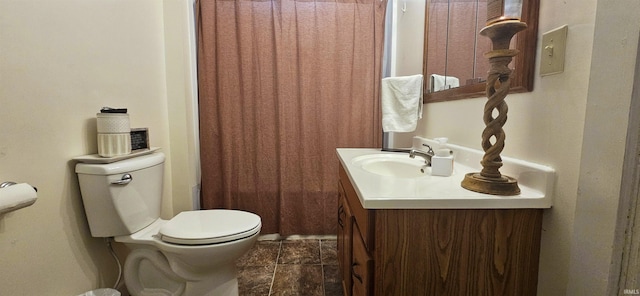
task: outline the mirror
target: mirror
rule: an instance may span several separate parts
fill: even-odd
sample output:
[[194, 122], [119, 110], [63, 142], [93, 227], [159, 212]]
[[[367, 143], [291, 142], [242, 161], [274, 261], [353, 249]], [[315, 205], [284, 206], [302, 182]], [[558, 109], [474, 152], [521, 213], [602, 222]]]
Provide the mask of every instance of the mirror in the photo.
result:
[[[483, 54], [491, 49], [491, 43], [489, 38], [479, 35], [479, 31], [485, 26], [487, 0], [426, 0], [425, 13], [425, 28], [423, 60], [423, 73], [425, 78], [424, 97], [424, 103], [438, 102], [485, 96], [486, 80], [489, 64]], [[513, 38], [511, 48], [519, 49], [520, 53], [515, 57], [509, 66], [513, 70], [511, 78], [511, 93], [532, 91], [535, 65], [539, 0], [523, 0], [522, 19], [528, 26], [526, 30], [519, 33]]]

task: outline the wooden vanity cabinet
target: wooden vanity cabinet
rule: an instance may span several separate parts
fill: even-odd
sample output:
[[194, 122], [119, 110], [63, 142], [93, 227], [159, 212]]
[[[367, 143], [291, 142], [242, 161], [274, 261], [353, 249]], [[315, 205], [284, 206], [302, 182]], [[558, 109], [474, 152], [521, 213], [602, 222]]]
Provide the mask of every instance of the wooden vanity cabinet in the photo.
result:
[[542, 214], [542, 209], [382, 209], [368, 210], [363, 208], [344, 168], [340, 167], [340, 189], [338, 211], [338, 252], [344, 295], [484, 295], [536, 295]]
[[[351, 273], [352, 252], [353, 220], [350, 210], [345, 198], [345, 192], [341, 183], [339, 190], [338, 213], [338, 224], [337, 245], [339, 268], [342, 275], [350, 275]], [[351, 295], [351, 286], [352, 288], [351, 276], [345, 277], [343, 276], [342, 284], [343, 288], [343, 295]]]
[[352, 239], [353, 243], [352, 254], [351, 274], [352, 290], [353, 295], [371, 295], [373, 283], [372, 281], [374, 273], [373, 266], [373, 260], [366, 248], [362, 239], [362, 236], [357, 227], [353, 227], [353, 235]]

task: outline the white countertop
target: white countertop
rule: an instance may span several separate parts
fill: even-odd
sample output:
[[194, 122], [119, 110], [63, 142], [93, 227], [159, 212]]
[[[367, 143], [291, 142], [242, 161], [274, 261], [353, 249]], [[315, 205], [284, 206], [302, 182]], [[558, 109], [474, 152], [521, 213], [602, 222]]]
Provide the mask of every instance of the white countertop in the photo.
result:
[[[470, 191], [461, 187], [461, 183], [466, 173], [479, 172], [481, 168], [478, 161], [484, 152], [449, 144], [449, 148], [454, 152], [455, 163], [453, 176], [443, 177], [427, 175], [415, 178], [400, 178], [377, 175], [352, 164], [353, 159], [362, 155], [377, 154], [397, 154], [401, 152], [384, 152], [379, 149], [361, 148], [337, 148], [337, 154], [339, 159], [356, 191], [363, 207], [369, 209], [431, 209], [518, 208], [550, 208], [552, 204], [551, 195], [555, 174], [552, 168], [503, 157], [504, 166], [500, 170], [502, 174], [517, 178], [521, 192], [518, 196], [500, 196], [484, 194]], [[471, 167], [477, 159], [477, 167]]]

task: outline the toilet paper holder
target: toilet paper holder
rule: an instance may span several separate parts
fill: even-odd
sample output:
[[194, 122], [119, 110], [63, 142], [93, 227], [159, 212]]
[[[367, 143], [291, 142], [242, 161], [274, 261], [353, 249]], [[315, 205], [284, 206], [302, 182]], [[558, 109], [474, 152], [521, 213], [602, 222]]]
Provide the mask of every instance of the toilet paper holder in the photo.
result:
[[18, 183], [9, 181], [0, 183], [0, 217], [3, 217], [5, 213], [11, 212], [20, 209], [33, 205], [37, 199], [37, 189], [28, 183]]
[[8, 181], [0, 183], [0, 188], [4, 188], [7, 187], [18, 184], [15, 182]]
[[[18, 183], [10, 181], [6, 181], [1, 183], [0, 184], [0, 188], [3, 188], [18, 184]], [[32, 186], [33, 188], [36, 192], [38, 191], [36, 187], [34, 186]]]

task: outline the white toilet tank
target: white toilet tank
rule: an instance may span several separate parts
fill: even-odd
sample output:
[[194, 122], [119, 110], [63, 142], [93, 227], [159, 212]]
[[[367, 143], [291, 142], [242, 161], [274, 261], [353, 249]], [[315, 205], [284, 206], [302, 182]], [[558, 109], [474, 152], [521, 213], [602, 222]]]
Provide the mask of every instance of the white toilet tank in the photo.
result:
[[160, 216], [163, 186], [163, 168], [165, 157], [163, 153], [156, 152], [145, 155], [106, 164], [84, 163], [78, 163], [75, 170], [78, 176], [85, 211], [90, 228], [93, 237], [110, 237], [131, 234], [149, 225]]

